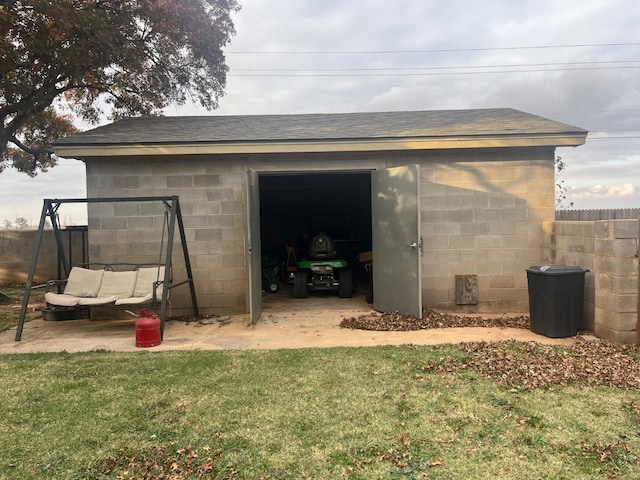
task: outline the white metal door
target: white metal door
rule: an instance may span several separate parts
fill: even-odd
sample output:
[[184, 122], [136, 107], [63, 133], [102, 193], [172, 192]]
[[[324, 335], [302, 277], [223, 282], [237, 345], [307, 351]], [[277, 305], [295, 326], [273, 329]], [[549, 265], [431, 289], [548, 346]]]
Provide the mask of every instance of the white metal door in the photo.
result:
[[395, 311], [421, 317], [422, 313], [420, 216], [419, 201], [419, 165], [413, 165], [379, 170], [372, 172], [372, 235], [373, 259], [374, 308], [379, 311]]
[[249, 298], [249, 309], [251, 321], [254, 325], [258, 320], [261, 313], [262, 287], [261, 260], [260, 214], [259, 176], [256, 171], [249, 169], [247, 179], [247, 259], [249, 286], [248, 290]]

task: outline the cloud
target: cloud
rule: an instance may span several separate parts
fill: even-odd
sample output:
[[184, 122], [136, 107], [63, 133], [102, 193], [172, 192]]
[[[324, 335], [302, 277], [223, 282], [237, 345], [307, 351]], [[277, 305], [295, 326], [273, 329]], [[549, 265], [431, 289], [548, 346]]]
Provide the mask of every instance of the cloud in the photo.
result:
[[[587, 145], [556, 150], [568, 166], [562, 176], [578, 208], [606, 208], [610, 206], [640, 206], [640, 139], [610, 139], [617, 136], [640, 136], [640, 62], [619, 64], [625, 68], [569, 71], [553, 63], [632, 61], [640, 59], [640, 47], [634, 43], [640, 36], [640, 3], [623, 0], [540, 0], [533, 2], [507, 0], [477, 1], [354, 0], [347, 2], [332, 0], [241, 0], [242, 8], [234, 17], [237, 34], [225, 51], [230, 69], [226, 95], [220, 101], [220, 108], [214, 113], [193, 105], [167, 108], [168, 115], [227, 115], [511, 107], [591, 130]], [[0, 219], [27, 215], [38, 220], [43, 197], [84, 197], [84, 164], [70, 160], [68, 168], [61, 165], [34, 180], [7, 172], [0, 174]], [[531, 64], [526, 70], [555, 70], [500, 73], [477, 73], [491, 68], [442, 71], [405, 69], [472, 66]], [[360, 69], [349, 72], [307, 71], [303, 77], [284, 76], [282, 69]], [[499, 47], [617, 44], [612, 46], [563, 48], [493, 49]], [[250, 72], [245, 69], [281, 69], [269, 72]], [[369, 69], [398, 69], [377, 72]]]
[[576, 188], [568, 188], [566, 194], [566, 200], [562, 203], [566, 205], [573, 203], [573, 208], [580, 209], [606, 209], [629, 208], [637, 208], [640, 203], [640, 186], [629, 183], [617, 185], [605, 185], [599, 184], [591, 186]]
[[[86, 188], [84, 163], [74, 160], [60, 159], [58, 166], [51, 168], [48, 172], [39, 174], [33, 178], [11, 169], [7, 170], [0, 174], [1, 193], [2, 203], [0, 203], [0, 221], [7, 220], [14, 223], [17, 217], [25, 218], [30, 225], [37, 227], [45, 198], [86, 198]], [[60, 207], [59, 216], [61, 224], [74, 224], [79, 225], [86, 224], [86, 208], [85, 204], [79, 205], [69, 204]]]
[[628, 183], [621, 185], [596, 185], [579, 189], [572, 189], [570, 193], [571, 197], [576, 199], [589, 198], [621, 198], [633, 196], [637, 196], [639, 190], [635, 185]]

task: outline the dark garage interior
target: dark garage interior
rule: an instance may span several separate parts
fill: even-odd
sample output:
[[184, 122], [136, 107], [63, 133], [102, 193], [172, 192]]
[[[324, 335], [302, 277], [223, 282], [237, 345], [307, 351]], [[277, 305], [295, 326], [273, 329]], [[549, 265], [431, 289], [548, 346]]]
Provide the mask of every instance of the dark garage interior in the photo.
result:
[[[371, 205], [371, 175], [369, 171], [353, 172], [261, 174], [259, 178], [261, 246], [263, 271], [275, 267], [282, 283], [287, 284], [287, 246], [294, 250], [297, 262], [305, 259], [311, 237], [323, 232], [332, 238], [338, 257], [349, 261], [355, 280], [364, 280], [364, 270], [359, 261], [359, 254], [371, 251], [372, 224]], [[289, 253], [289, 265], [293, 261]]]

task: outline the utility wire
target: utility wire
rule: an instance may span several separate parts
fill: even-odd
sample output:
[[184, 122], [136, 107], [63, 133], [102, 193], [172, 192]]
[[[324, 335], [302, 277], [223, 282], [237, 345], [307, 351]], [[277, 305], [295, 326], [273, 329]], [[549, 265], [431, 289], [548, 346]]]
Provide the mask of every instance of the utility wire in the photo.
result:
[[299, 77], [314, 77], [318, 78], [325, 77], [385, 77], [412, 76], [432, 76], [455, 75], [472, 75], [493, 74], [516, 73], [530, 73], [549, 72], [572, 71], [597, 70], [632, 69], [639, 69], [640, 65], [632, 66], [619, 66], [597, 67], [582, 67], [543, 69], [502, 70], [488, 71], [443, 72], [423, 72], [377, 73], [324, 73], [318, 74], [312, 73], [286, 74], [275, 73], [271, 74], [267, 73], [242, 73], [238, 74], [228, 73], [227, 76], [240, 77], [273, 77], [277, 78], [282, 77], [292, 78]]
[[230, 72], [329, 72], [374, 71], [403, 71], [426, 70], [449, 70], [466, 69], [523, 67], [562, 66], [597, 65], [606, 65], [621, 64], [640, 63], [640, 60], [618, 60], [616, 61], [596, 61], [574, 62], [540, 63], [516, 64], [479, 65], [461, 66], [446, 66], [424, 67], [396, 67], [374, 68], [263, 68], [231, 68]]
[[395, 54], [418, 53], [441, 53], [464, 52], [493, 51], [525, 50], [542, 49], [581, 48], [616, 47], [640, 46], [640, 43], [623, 42], [625, 43], [586, 44], [549, 45], [529, 46], [499, 47], [473, 48], [447, 49], [402, 50], [351, 51], [236, 51], [232, 50], [224, 52], [227, 54], [247, 54], [270, 55], [286, 54], [289, 55], [341, 55], [364, 54]]

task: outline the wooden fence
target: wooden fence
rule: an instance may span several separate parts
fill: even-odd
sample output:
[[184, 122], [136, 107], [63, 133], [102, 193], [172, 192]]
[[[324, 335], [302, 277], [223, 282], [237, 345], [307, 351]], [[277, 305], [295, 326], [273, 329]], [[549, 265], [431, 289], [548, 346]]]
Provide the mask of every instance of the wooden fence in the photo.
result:
[[625, 208], [621, 209], [592, 209], [570, 210], [557, 210], [555, 213], [555, 219], [563, 221], [594, 221], [607, 220], [630, 219], [640, 219], [640, 208]]

